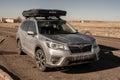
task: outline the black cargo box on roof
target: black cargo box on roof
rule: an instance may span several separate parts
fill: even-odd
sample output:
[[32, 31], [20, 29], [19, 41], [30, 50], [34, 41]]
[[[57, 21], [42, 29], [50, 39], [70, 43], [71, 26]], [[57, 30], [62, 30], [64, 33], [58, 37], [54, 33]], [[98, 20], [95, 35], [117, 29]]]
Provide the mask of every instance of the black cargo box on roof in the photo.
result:
[[22, 13], [24, 17], [45, 17], [54, 16], [58, 17], [62, 16], [66, 16], [66, 11], [61, 10], [57, 10], [47, 9], [32, 9], [28, 10], [22, 12], [24, 13]]

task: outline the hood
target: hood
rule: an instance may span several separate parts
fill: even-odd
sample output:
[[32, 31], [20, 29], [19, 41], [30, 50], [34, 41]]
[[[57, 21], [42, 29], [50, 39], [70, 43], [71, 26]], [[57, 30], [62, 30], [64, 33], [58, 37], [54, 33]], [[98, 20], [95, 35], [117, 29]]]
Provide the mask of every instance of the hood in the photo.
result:
[[46, 37], [50, 38], [50, 39], [64, 43], [71, 44], [82, 44], [87, 43], [92, 44], [95, 40], [95, 39], [89, 36], [83, 34], [77, 33], [75, 34], [64, 34], [50, 35], [46, 35]]

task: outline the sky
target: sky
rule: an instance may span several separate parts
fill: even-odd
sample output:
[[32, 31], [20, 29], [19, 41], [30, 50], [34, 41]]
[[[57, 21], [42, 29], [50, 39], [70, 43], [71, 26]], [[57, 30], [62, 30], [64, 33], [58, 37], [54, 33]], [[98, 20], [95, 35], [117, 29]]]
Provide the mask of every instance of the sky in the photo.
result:
[[0, 0], [0, 17], [4, 17], [15, 18], [19, 16], [23, 18], [22, 13], [24, 10], [33, 9], [57, 9], [66, 10], [67, 12], [67, 16], [62, 18], [69, 20], [98, 20], [102, 21], [100, 20], [109, 21], [120, 21], [120, 0]]

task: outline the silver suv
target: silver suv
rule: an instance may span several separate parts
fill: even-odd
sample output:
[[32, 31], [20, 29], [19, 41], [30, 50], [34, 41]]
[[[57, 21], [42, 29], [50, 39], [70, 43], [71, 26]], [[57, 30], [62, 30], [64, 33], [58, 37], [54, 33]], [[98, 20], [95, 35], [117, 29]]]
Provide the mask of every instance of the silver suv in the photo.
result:
[[[27, 18], [21, 25], [18, 30], [16, 38], [17, 41], [19, 54], [27, 53], [29, 55], [33, 58], [35, 59], [37, 66], [42, 71], [46, 71], [48, 68], [61, 67], [73, 65], [87, 63], [93, 62], [99, 59], [99, 47], [95, 39], [89, 36], [82, 34], [78, 32], [69, 24], [65, 21], [57, 17], [56, 18], [52, 18], [49, 16], [48, 16], [43, 19], [35, 17], [31, 17], [30, 15], [29, 19], [27, 15]], [[50, 9], [49, 11], [51, 11]], [[56, 11], [55, 9], [54, 11]], [[44, 17], [43, 15], [42, 17]], [[48, 18], [49, 17], [51, 18]]]

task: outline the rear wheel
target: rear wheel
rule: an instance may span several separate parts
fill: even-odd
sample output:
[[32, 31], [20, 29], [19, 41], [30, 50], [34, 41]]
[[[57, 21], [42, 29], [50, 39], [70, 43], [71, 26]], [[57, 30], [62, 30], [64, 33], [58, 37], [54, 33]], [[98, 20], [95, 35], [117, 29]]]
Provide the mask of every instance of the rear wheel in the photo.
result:
[[44, 72], [48, 70], [48, 67], [46, 67], [46, 58], [43, 50], [39, 49], [38, 49], [35, 54], [35, 58], [37, 66], [42, 72]]
[[25, 54], [22, 50], [22, 48], [20, 40], [19, 39], [17, 43], [18, 53], [20, 55], [24, 55]]

